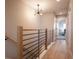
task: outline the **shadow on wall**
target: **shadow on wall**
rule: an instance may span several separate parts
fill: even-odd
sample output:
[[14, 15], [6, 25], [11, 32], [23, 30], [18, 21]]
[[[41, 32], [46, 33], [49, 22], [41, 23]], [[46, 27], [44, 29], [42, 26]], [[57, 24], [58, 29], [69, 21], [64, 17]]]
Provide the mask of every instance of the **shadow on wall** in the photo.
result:
[[17, 45], [13, 42], [10, 40], [8, 38], [5, 42], [5, 55], [6, 59], [17, 59]]

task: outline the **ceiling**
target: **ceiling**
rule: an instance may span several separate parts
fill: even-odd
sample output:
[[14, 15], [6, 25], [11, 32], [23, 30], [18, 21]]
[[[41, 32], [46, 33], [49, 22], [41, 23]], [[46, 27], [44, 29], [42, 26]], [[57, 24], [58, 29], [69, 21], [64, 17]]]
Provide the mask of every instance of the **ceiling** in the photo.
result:
[[58, 15], [59, 14], [67, 14], [69, 4], [69, 0], [61, 0], [58, 2], [55, 0], [22, 0], [22, 2], [26, 4], [29, 8], [34, 9], [38, 6], [36, 6], [39, 2], [40, 6], [40, 8], [44, 11], [42, 12], [46, 12], [49, 13], [47, 12], [52, 13], [53, 12]]

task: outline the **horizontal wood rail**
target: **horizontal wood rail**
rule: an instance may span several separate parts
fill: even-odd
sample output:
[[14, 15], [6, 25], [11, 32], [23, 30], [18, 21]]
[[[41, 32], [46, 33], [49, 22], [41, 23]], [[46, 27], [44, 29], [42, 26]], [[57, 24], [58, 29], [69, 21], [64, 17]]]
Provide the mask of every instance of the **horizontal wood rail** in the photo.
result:
[[[36, 59], [38, 57], [39, 59], [39, 55], [46, 49], [47, 49], [47, 29], [25, 29], [21, 26], [18, 26], [17, 32], [18, 30], [17, 34], [18, 44], [19, 51], [18, 52], [18, 59], [25, 59], [23, 58], [28, 59]], [[24, 37], [25, 37], [25, 38], [24, 39]]]

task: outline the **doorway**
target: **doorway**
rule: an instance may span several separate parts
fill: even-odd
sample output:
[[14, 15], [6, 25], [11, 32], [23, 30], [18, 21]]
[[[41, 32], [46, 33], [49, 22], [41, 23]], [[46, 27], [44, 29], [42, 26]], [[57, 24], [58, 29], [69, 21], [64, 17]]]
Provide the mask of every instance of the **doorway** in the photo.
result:
[[65, 40], [66, 38], [66, 17], [62, 16], [61, 17], [57, 17], [56, 20], [56, 26], [55, 24], [56, 30], [56, 38], [58, 39]]

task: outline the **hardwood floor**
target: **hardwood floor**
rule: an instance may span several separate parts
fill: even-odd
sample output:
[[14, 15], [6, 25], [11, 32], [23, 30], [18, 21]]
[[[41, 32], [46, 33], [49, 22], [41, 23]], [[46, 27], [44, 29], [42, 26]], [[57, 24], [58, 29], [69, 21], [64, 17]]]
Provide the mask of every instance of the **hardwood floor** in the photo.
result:
[[48, 51], [44, 56], [43, 59], [71, 59], [70, 57], [72, 56], [68, 56], [68, 58], [67, 57], [67, 48], [66, 41], [64, 40], [57, 40], [57, 41]]

